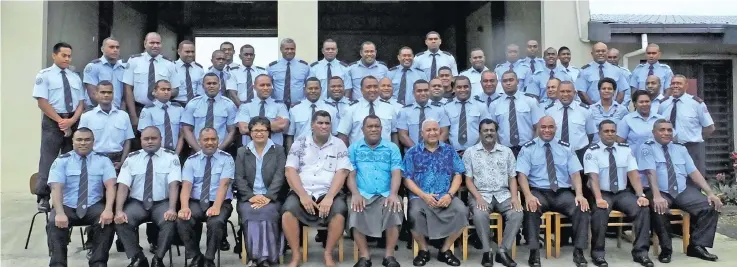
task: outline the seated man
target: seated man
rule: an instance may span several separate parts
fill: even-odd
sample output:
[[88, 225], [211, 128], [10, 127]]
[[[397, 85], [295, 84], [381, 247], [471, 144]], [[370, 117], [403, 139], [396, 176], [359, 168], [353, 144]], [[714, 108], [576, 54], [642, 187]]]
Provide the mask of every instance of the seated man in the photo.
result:
[[113, 219], [113, 203], [115, 199], [115, 185], [116, 181], [115, 170], [111, 161], [104, 155], [93, 152], [94, 137], [91, 129], [82, 127], [77, 130], [72, 137], [73, 151], [62, 154], [54, 161], [51, 167], [48, 182], [51, 189], [51, 198], [54, 209], [50, 212], [49, 218], [54, 222], [47, 225], [47, 236], [51, 254], [50, 267], [67, 266], [67, 246], [69, 242], [69, 227], [81, 225], [91, 225], [96, 235], [90, 248], [89, 266], [95, 267], [106, 266], [114, 234], [114, 228], [110, 224]]
[[560, 141], [555, 139], [556, 125], [554, 119], [549, 116], [544, 116], [538, 121], [538, 137], [524, 144], [517, 159], [518, 184], [525, 197], [527, 210], [524, 215], [525, 235], [530, 250], [530, 254], [528, 262], [531, 267], [540, 267], [539, 246], [538, 239], [542, 213], [549, 211], [559, 212], [572, 219], [572, 227], [575, 234], [573, 238], [574, 242], [573, 261], [578, 267], [585, 267], [587, 262], [583, 254], [588, 242], [588, 232], [590, 223], [589, 204], [583, 195], [581, 178], [579, 172], [583, 169], [575, 154], [567, 142]]
[[[622, 211], [628, 218], [633, 218], [633, 231], [635, 238], [633, 243], [632, 256], [634, 261], [646, 267], [652, 267], [653, 263], [648, 257], [650, 231], [649, 201], [644, 194], [637, 169], [636, 160], [632, 154], [628, 144], [616, 143], [616, 124], [612, 121], [607, 119], [598, 124], [600, 141], [590, 146], [584, 156], [584, 170], [589, 176], [596, 206], [593, 210], [591, 223], [592, 241], [591, 255], [593, 263], [597, 266], [608, 266], [605, 257], [605, 234], [609, 219], [609, 215], [612, 210]], [[627, 177], [637, 196], [627, 189]]]
[[[690, 243], [687, 249], [687, 256], [694, 257], [709, 261], [716, 261], [719, 257], [708, 252], [707, 247], [713, 247], [718, 219], [718, 214], [723, 205], [719, 198], [712, 191], [710, 187], [696, 167], [686, 148], [683, 144], [673, 142], [673, 125], [665, 119], [658, 119], [653, 126], [653, 132], [654, 140], [646, 141], [639, 149], [638, 165], [640, 171], [646, 171], [650, 187], [647, 194], [653, 204], [652, 221], [652, 229], [659, 238], [662, 253], [657, 257], [660, 262], [667, 263], [671, 261], [672, 248], [671, 244], [669, 215], [671, 206], [683, 210], [691, 215], [692, 229]], [[689, 176], [691, 181], [686, 180]]]
[[[182, 173], [181, 208], [178, 214], [177, 227], [187, 252], [194, 257], [189, 266], [194, 267], [204, 266], [209, 267], [214, 267], [215, 254], [219, 248], [223, 234], [227, 230], [226, 223], [232, 212], [233, 208], [231, 204], [232, 194], [230, 188], [234, 175], [234, 161], [230, 154], [218, 148], [218, 136], [215, 128], [203, 128], [200, 132], [198, 141], [201, 150], [188, 158], [184, 165]], [[196, 224], [207, 222], [207, 248], [204, 260], [199, 247], [200, 239], [200, 234], [194, 234]]]
[[344, 195], [341, 191], [348, 173], [353, 170], [348, 157], [347, 149], [344, 142], [331, 135], [331, 118], [329, 112], [322, 110], [317, 110], [312, 117], [312, 135], [303, 135], [295, 139], [286, 161], [286, 173], [287, 181], [291, 189], [283, 205], [282, 226], [284, 233], [293, 255], [288, 267], [297, 267], [300, 263], [301, 259], [299, 251], [300, 243], [300, 222], [311, 227], [328, 226], [328, 236], [324, 253], [324, 265], [330, 267], [337, 267], [332, 256], [332, 251], [338, 239], [342, 238], [347, 209]]
[[366, 236], [378, 238], [382, 237], [382, 233], [386, 232], [385, 256], [382, 262], [382, 266], [393, 267], [400, 267], [394, 255], [394, 248], [398, 240], [399, 230], [403, 220], [402, 203], [397, 195], [401, 181], [401, 155], [397, 145], [381, 137], [381, 131], [382, 127], [380, 118], [375, 115], [368, 115], [363, 122], [363, 139], [349, 146], [349, 158], [354, 169], [349, 175], [347, 186], [351, 193], [350, 202], [352, 207], [349, 211], [348, 228], [352, 233], [360, 254], [360, 258], [354, 267], [368, 267], [372, 265], [367, 243]]
[[115, 217], [116, 231], [124, 246], [127, 257], [131, 259], [130, 267], [148, 266], [147, 259], [138, 243], [138, 238], [136, 228], [143, 223], [150, 221], [154, 222], [159, 228], [159, 232], [155, 254], [151, 262], [151, 267], [163, 267], [163, 258], [170, 247], [176, 232], [176, 208], [178, 200], [181, 172], [179, 159], [175, 152], [161, 147], [161, 132], [154, 126], [149, 126], [142, 131], [141, 136], [142, 149], [129, 154], [122, 167], [118, 179], [118, 185], [115, 204], [116, 208]]
[[422, 130], [423, 142], [411, 148], [406, 152], [403, 165], [404, 184], [411, 193], [408, 205], [408, 217], [412, 224], [411, 234], [419, 247], [419, 252], [412, 262], [416, 266], [424, 266], [430, 259], [430, 255], [425, 238], [434, 239], [446, 239], [437, 256], [438, 260], [452, 266], [460, 266], [460, 260], [453, 255], [449, 248], [461, 234], [463, 229], [468, 225], [468, 210], [462, 201], [454, 196], [459, 189], [462, 181], [461, 174], [465, 171], [463, 163], [453, 147], [445, 143], [439, 141], [441, 131], [437, 121], [430, 119], [423, 121]]

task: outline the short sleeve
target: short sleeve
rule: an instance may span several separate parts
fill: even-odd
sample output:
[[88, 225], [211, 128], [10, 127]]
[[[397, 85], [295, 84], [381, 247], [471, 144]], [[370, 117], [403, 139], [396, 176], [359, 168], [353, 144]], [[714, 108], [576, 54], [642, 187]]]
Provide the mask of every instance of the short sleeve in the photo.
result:
[[66, 181], [66, 174], [65, 170], [66, 164], [65, 160], [62, 158], [56, 158], [51, 166], [49, 173], [48, 178], [47, 184], [55, 183], [59, 183], [64, 184]]
[[192, 126], [194, 126], [194, 112], [197, 102], [193, 101], [190, 101], [186, 106], [181, 115], [181, 117], [180, 122]]
[[134, 86], [134, 71], [135, 67], [136, 67], [134, 58], [129, 58], [128, 63], [128, 68], [126, 68], [123, 74], [123, 78], [122, 82], [128, 85], [133, 86]]
[[350, 90], [353, 89], [353, 85], [351, 81], [350, 74], [349, 76], [348, 68], [346, 68], [342, 78], [343, 78], [344, 85], [344, 89], [346, 90]]
[[126, 114], [123, 116], [119, 116], [120, 119], [124, 121], [127, 127], [127, 131], [126, 129], [125, 134], [124, 140], [132, 139], [136, 137], [135, 136], [133, 130], [132, 124], [128, 115]]
[[235, 124], [236, 122], [236, 117], [238, 110], [236, 106], [232, 102], [228, 101], [226, 101], [228, 106], [227, 109], [228, 114], [227, 119], [227, 126], [231, 126]]
[[629, 79], [629, 87], [637, 89], [645, 89], [643, 88], [638, 88], [638, 79], [639, 75], [638, 68], [635, 68], [635, 70], [632, 74]]
[[[78, 128], [90, 128], [90, 120], [89, 116], [85, 116], [87, 115], [87, 113], [83, 113], [79, 120]], [[97, 137], [100, 138], [102, 137]]]
[[465, 153], [464, 152], [462, 159], [464, 164], [465, 170], [466, 171], [465, 174], [466, 177], [474, 177], [474, 173], [472, 159], [473, 152], [469, 151]]
[[358, 145], [355, 143], [353, 144], [352, 144], [348, 147], [349, 159], [352, 166], [354, 170], [357, 170], [358, 168], [356, 158], [356, 154], [355, 156], [356, 150]]
[[280, 117], [285, 119], [289, 119], [289, 113], [287, 109], [285, 104], [281, 103], [278, 105], [277, 112], [277, 117]]
[[296, 133], [296, 123], [293, 123], [296, 121], [294, 116], [294, 112], [298, 110], [295, 105], [295, 108], [292, 108], [289, 113], [289, 117], [288, 118], [290, 122], [286, 134], [289, 135], [294, 136]]
[[229, 76], [227, 80], [225, 81], [226, 85], [226, 90], [236, 90], [237, 92], [237, 83], [235, 79], [235, 76], [231, 74], [229, 74]]
[[588, 88], [588, 82], [586, 79], [586, 73], [585, 69], [582, 69], [574, 84], [575, 89], [580, 92], [587, 92]]
[[194, 160], [197, 160], [197, 157], [189, 157], [191, 158], [187, 158], [181, 172], [181, 180], [182, 182], [186, 181], [192, 183], [193, 183], [194, 178], [193, 163]]
[[233, 158], [229, 155], [227, 155], [223, 157], [224, 159], [224, 163], [223, 168], [221, 174], [221, 180], [224, 179], [229, 179], [233, 180], [234, 179], [235, 171], [235, 166]]
[[105, 181], [112, 179], [116, 179], [116, 171], [114, 166], [112, 162], [109, 158], [105, 157], [100, 157], [100, 158], [103, 162], [103, 175], [105, 175], [101, 178]]
[[[336, 166], [336, 170], [339, 169], [344, 169], [349, 171], [353, 171], [354, 169], [349, 159], [347, 149], [344, 143], [340, 140], [336, 138], [336, 139], [333, 144], [337, 144], [337, 147], [335, 151], [336, 153], [336, 161], [337, 159]], [[330, 137], [333, 138], [335, 137]]]
[[304, 142], [304, 138], [298, 138], [292, 145], [290, 148], [289, 154], [287, 156], [286, 163], [285, 167], [291, 167], [296, 169], [299, 170], [300, 164], [299, 166], [300, 157], [300, 153], [301, 155], [304, 151], [304, 147], [300, 144]]
[[143, 108], [140, 113], [138, 125], [138, 129], [137, 130], [141, 131], [147, 127], [153, 125], [151, 116], [152, 116], [148, 108]]
[[574, 152], [569, 150], [567, 154], [568, 154], [568, 161], [567, 159], [568, 165], [567, 163], [568, 171], [568, 175], [572, 175], [579, 172], [583, 169], [580, 162], [579, 162], [578, 158]]
[[627, 167], [627, 171], [637, 171], [638, 169], [637, 161], [635, 157], [632, 155], [631, 151], [628, 151], [627, 156], [628, 157], [627, 162], [628, 166]]
[[391, 169], [392, 171], [397, 170], [401, 170], [402, 168], [402, 159], [400, 151], [397, 145], [390, 143], [391, 153]]
[[591, 110], [588, 110], [587, 113], [588, 113], [585, 124], [586, 128], [586, 133], [589, 134], [595, 134], [599, 131], [597, 131], [597, 127], [594, 121], [593, 115]]
[[530, 161], [531, 151], [526, 147], [522, 147], [518, 155], [516, 165], [516, 171], [528, 176], [530, 175], [530, 171], [531, 167]]
[[[440, 116], [439, 121], [439, 125], [441, 128], [444, 127], [450, 127], [451, 124], [448, 116], [444, 109], [442, 109], [439, 115]], [[483, 118], [490, 118], [490, 116], [487, 109], [482, 109], [483, 116], [486, 116]]]
[[538, 123], [540, 119], [544, 116], [545, 116], [544, 111], [539, 105], [536, 104], [532, 105], [531, 103], [530, 107], [533, 117], [533, 125]]
[[516, 165], [516, 160], [513, 153], [510, 148], [510, 150], [507, 150], [507, 176], [510, 177], [516, 177], [516, 169], [515, 171]]
[[625, 71], [620, 71], [620, 76], [617, 82], [617, 91], [620, 92], [624, 92], [630, 90], [629, 84], [630, 86], [630, 84], [625, 73]]
[[416, 147], [410, 148], [405, 155], [402, 167], [402, 176], [407, 179], [412, 179], [414, 175], [414, 168], [413, 159], [414, 149], [418, 146], [414, 146]]
[[451, 153], [453, 156], [453, 167], [455, 174], [460, 174], [465, 172], [465, 170], [463, 162], [458, 154], [448, 145], [449, 148], [447, 149], [452, 150]]
[[96, 86], [99, 82], [99, 70], [96, 65], [92, 63], [89, 63], [85, 66], [84, 71], [84, 75], [83, 83], [88, 84]]
[[713, 120], [709, 112], [705, 103], [700, 103], [698, 107], [697, 106], [697, 111], [699, 115], [699, 122], [702, 127], [706, 127], [710, 126], [714, 124]]
[[644, 144], [639, 147], [637, 160], [637, 164], [640, 171], [651, 170], [656, 170], [656, 164], [652, 149], [650, 145]]
[[680, 148], [681, 157], [683, 157], [685, 162], [685, 167], [687, 175], [688, 175], [695, 171], [699, 171], [696, 167], [692, 158], [685, 147], [684, 146], [681, 150]]
[[583, 166], [584, 164], [584, 173], [587, 174], [599, 174], [599, 171], [598, 158], [594, 150], [588, 149], [587, 149], [584, 155]]
[[172, 160], [172, 166], [170, 166], [171, 170], [167, 177], [167, 181], [169, 184], [175, 182], [181, 182], [181, 173], [180, 162], [178, 156], [174, 155], [171, 156]]
[[345, 116], [343, 116], [339, 123], [338, 130], [337, 128], [338, 133], [345, 134], [343, 135], [349, 136], [351, 132], [352, 121], [353, 113], [354, 108], [350, 107], [348, 107], [345, 112]]
[[133, 161], [131, 157], [127, 157], [122, 166], [119, 175], [118, 173], [118, 177], [117, 181], [119, 184], [123, 184], [129, 187], [131, 186], [132, 180], [130, 165], [132, 161]]
[[[617, 136], [625, 140], [626, 141], [629, 134], [630, 128], [625, 118], [623, 118], [617, 125]], [[635, 151], [635, 153], [638, 153], [640, 151]]]
[[32, 96], [37, 99], [40, 98], [47, 99], [47, 101], [49, 97], [48, 82], [47, 77], [42, 73], [40, 73], [36, 75], [34, 87]]

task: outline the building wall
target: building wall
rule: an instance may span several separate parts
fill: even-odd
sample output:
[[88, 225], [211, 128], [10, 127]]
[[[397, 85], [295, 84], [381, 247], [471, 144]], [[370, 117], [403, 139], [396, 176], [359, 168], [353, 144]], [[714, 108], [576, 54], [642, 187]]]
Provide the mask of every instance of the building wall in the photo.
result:
[[177, 60], [176, 48], [177, 50], [177, 34], [173, 31], [166, 25], [163, 23], [159, 23], [157, 31], [161, 36], [162, 40], [161, 54], [166, 57], [173, 60]]
[[294, 39], [297, 46], [297, 52], [296, 56], [308, 62], [313, 62], [317, 60], [318, 44], [318, 0], [312, 0], [296, 1], [278, 0], [278, 25], [284, 25], [278, 28], [278, 37], [280, 40], [288, 37]]
[[[541, 40], [541, 1], [505, 1], [505, 40], [507, 44], [516, 44], [520, 46], [520, 52], [523, 56], [526, 46], [526, 42], [531, 39], [537, 40]], [[556, 5], [563, 2], [557, 1], [542, 1], [543, 4], [548, 3], [552, 3]]]
[[[52, 64], [51, 55], [53, 45], [59, 42], [64, 42], [68, 43], [73, 47], [72, 62], [76, 72], [81, 72], [86, 64], [92, 60], [99, 57], [100, 48], [98, 42], [98, 16], [99, 4], [95, 1], [48, 1], [47, 34], [47, 38], [45, 43], [49, 53], [45, 55], [46, 65]], [[80, 16], [80, 14], [85, 14], [85, 16]]]
[[144, 29], [145, 31], [146, 16], [142, 14], [125, 4], [126, 3], [115, 1], [113, 9], [113, 23], [111, 32], [114, 37], [120, 41], [120, 55], [122, 59], [128, 59], [133, 54], [143, 52]]
[[[579, 1], [580, 16], [577, 20], [576, 5], [576, 1], [542, 1], [540, 11], [541, 24], [536, 27], [540, 33], [541, 41], [540, 43], [542, 51], [548, 47], [558, 48], [565, 45], [571, 49], [572, 57], [572, 64], [575, 66], [581, 66], [591, 61], [591, 44], [580, 40], [577, 26], [580, 21], [581, 25], [581, 31], [584, 39], [588, 38], [588, 29], [587, 24], [590, 18], [588, 1]], [[506, 26], [509, 27], [509, 22]]]
[[[494, 47], [492, 47], [492, 39], [493, 41], [492, 30], [491, 3], [487, 3], [475, 11], [466, 18], [466, 48], [470, 58], [471, 49], [478, 47], [484, 51], [488, 51], [486, 58], [486, 66], [493, 70], [493, 60], [490, 53]], [[464, 58], [457, 58], [456, 61], [467, 61], [470, 59]], [[470, 67], [470, 63], [466, 65]]]

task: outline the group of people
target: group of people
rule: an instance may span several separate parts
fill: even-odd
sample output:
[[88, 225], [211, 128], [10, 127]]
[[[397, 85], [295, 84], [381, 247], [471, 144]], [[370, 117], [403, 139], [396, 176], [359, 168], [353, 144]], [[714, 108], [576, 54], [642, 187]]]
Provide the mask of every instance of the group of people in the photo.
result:
[[[647, 46], [647, 61], [631, 71], [616, 65], [618, 51], [600, 42], [592, 46], [592, 61], [579, 69], [570, 65], [570, 48], [547, 48], [540, 59], [537, 40], [527, 41], [527, 57], [519, 58], [519, 45], [507, 45], [507, 61], [489, 70], [482, 49], [471, 49], [469, 69], [459, 73], [453, 55], [439, 49], [442, 40], [436, 31], [426, 34], [427, 50], [416, 54], [407, 46], [397, 53], [398, 66], [390, 68], [376, 59], [376, 44], [367, 41], [361, 45], [360, 60], [349, 64], [337, 60], [337, 42], [325, 39], [322, 46], [323, 59], [311, 64], [296, 57], [296, 41], [285, 37], [280, 44], [281, 58], [265, 68], [253, 65], [256, 50], [249, 44], [238, 49], [242, 64], [234, 63], [235, 47], [227, 41], [212, 53], [211, 67], [205, 69], [194, 60], [194, 42], [184, 41], [178, 45], [178, 61], [161, 56], [161, 38], [156, 32], [145, 35], [144, 52], [121, 61], [119, 40], [104, 39], [101, 58], [91, 61], [80, 75], [70, 70], [72, 47], [64, 42], [53, 46], [53, 66], [39, 71], [32, 94], [43, 113], [41, 151], [36, 189], [40, 211], [51, 211], [47, 229], [52, 266], [67, 266], [68, 227], [91, 224], [89, 266], [105, 266], [116, 233], [132, 267], [149, 266], [138, 240], [137, 228], [145, 222], [154, 254], [150, 266], [165, 266], [162, 260], [175, 238], [183, 240], [191, 266], [214, 266], [215, 255], [225, 239], [227, 220], [236, 209], [251, 266], [275, 266], [286, 245], [292, 250], [291, 267], [300, 265], [300, 225], [324, 227], [324, 265], [336, 266], [332, 254], [337, 241], [348, 233], [359, 248], [357, 267], [372, 267], [367, 238], [380, 238], [386, 243], [382, 266], [400, 267], [393, 253], [403, 227], [408, 228], [419, 249], [412, 263], [422, 267], [431, 260], [428, 240], [441, 240], [436, 259], [454, 267], [462, 263], [449, 249], [471, 221], [483, 247], [482, 266], [517, 266], [509, 253], [521, 228], [529, 250], [529, 266], [541, 266], [538, 238], [543, 211], [557, 211], [572, 219], [574, 264], [587, 266], [584, 250], [589, 246], [592, 263], [607, 267], [604, 241], [609, 212], [617, 209], [633, 220], [633, 261], [647, 267], [655, 265], [648, 257], [650, 230], [660, 238], [659, 262], [670, 263], [672, 252], [668, 211], [676, 207], [690, 213], [694, 228], [686, 255], [716, 262], [717, 258], [706, 249], [712, 247], [721, 203], [704, 180], [704, 138], [714, 131], [714, 124], [702, 99], [687, 93], [688, 80], [658, 61], [661, 53], [656, 43]], [[500, 212], [505, 223], [502, 242], [494, 253], [490, 246], [489, 213]], [[199, 247], [202, 223], [206, 224], [207, 248], [203, 255]]]

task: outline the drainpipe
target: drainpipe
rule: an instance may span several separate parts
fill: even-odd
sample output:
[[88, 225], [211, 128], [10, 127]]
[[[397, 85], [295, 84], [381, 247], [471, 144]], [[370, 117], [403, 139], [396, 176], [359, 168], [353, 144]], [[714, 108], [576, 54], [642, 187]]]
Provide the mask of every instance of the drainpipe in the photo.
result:
[[629, 65], [628, 64], [629, 58], [635, 56], [640, 55], [645, 53], [648, 45], [648, 38], [647, 34], [642, 34], [641, 37], [641, 48], [639, 48], [639, 49], [626, 54], [623, 57], [623, 63], [624, 67], [629, 69]]
[[576, 0], [575, 3], [576, 17], [577, 21], [577, 25], [578, 35], [581, 42], [588, 43], [590, 42], [590, 40], [583, 38], [583, 32], [581, 18], [580, 3], [578, 3], [582, 0]]

